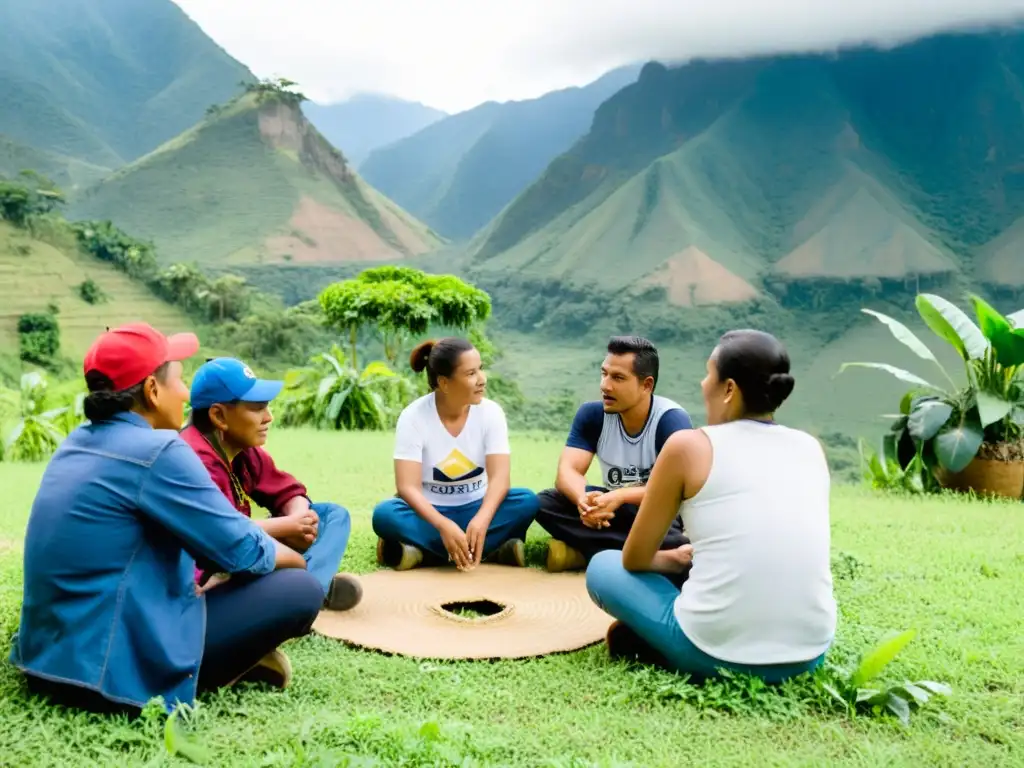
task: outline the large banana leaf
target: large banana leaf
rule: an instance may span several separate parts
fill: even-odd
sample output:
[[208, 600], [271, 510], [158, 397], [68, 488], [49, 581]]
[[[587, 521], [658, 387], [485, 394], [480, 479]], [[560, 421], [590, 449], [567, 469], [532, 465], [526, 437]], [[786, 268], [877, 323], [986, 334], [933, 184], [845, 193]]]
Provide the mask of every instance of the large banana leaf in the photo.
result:
[[915, 303], [919, 313], [930, 329], [953, 346], [964, 360], [984, 358], [990, 344], [982, 332], [964, 312], [947, 300], [937, 295], [924, 293], [917, 296]]
[[868, 362], [848, 362], [842, 364], [837, 374], [844, 372], [847, 368], [854, 367], [859, 367], [875, 369], [884, 371], [905, 382], [936, 391], [941, 391], [939, 388], [915, 374], [888, 364]]
[[984, 438], [982, 426], [976, 416], [970, 413], [962, 415], [960, 421], [941, 431], [934, 437], [934, 447], [936, 455], [940, 464], [952, 473], [958, 473], [965, 469], [976, 456]]
[[972, 294], [971, 298], [982, 333], [989, 341], [995, 353], [997, 362], [1001, 365], [1007, 367], [1014, 367], [1024, 364], [1024, 335], [1014, 332], [1014, 328], [1009, 319], [1005, 317], [980, 297]]

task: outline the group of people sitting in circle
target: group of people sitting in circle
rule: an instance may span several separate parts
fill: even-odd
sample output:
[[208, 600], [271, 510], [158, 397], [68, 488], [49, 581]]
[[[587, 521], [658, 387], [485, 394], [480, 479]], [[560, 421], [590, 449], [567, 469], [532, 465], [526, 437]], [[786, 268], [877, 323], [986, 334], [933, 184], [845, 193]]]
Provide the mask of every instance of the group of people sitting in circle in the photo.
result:
[[[545, 563], [549, 571], [584, 570], [591, 599], [614, 619], [606, 636], [609, 654], [652, 663], [702, 679], [730, 669], [777, 682], [818, 667], [832, 641], [837, 623], [830, 567], [829, 472], [822, 446], [813, 436], [775, 422], [774, 414], [794, 389], [789, 358], [781, 342], [763, 331], [737, 330], [724, 334], [707, 361], [702, 387], [708, 425], [695, 429], [684, 407], [655, 393], [660, 368], [656, 347], [641, 337], [613, 337], [600, 369], [600, 399], [578, 408], [559, 462], [554, 488], [537, 493], [510, 485], [511, 452], [504, 411], [486, 396], [486, 376], [478, 349], [461, 337], [423, 343], [411, 353], [412, 370], [426, 373], [430, 392], [405, 407], [397, 421], [394, 455], [395, 494], [372, 510], [379, 565], [403, 571], [429, 565], [470, 570], [485, 562], [524, 568], [526, 531], [535, 522], [551, 535]], [[138, 711], [158, 695], [169, 711], [179, 702], [192, 704], [199, 692], [250, 680], [285, 687], [292, 671], [280, 644], [309, 633], [320, 610], [350, 610], [363, 598], [359, 579], [339, 571], [352, 529], [349, 512], [337, 504], [312, 501], [303, 482], [277, 466], [265, 448], [272, 406], [284, 383], [259, 379], [240, 359], [215, 358], [200, 366], [187, 388], [181, 363], [199, 352], [193, 333], [167, 337], [145, 324], [131, 324], [102, 333], [84, 358], [86, 423], [71, 433], [51, 458], [32, 506], [24, 543], [24, 604], [9, 658], [24, 674], [30, 691], [66, 705], [98, 711]], [[585, 479], [596, 455], [602, 482], [591, 486]], [[253, 503], [270, 512], [266, 519], [252, 518]]]

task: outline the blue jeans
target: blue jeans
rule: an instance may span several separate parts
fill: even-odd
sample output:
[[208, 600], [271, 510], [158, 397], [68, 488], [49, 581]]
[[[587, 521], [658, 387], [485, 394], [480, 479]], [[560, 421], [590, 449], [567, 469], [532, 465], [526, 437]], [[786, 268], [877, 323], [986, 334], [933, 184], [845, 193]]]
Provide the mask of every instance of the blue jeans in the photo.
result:
[[332, 579], [337, 573], [349, 540], [351, 531], [351, 521], [349, 513], [344, 507], [331, 503], [315, 503], [310, 506], [319, 518], [317, 537], [304, 554], [307, 565], [307, 571], [314, 576], [327, 595]]
[[586, 571], [587, 588], [592, 600], [603, 610], [622, 622], [662, 655], [677, 672], [690, 674], [697, 678], [715, 678], [720, 668], [759, 677], [772, 684], [817, 668], [823, 662], [824, 654], [809, 661], [782, 664], [760, 665], [739, 664], [714, 658], [696, 647], [684, 634], [674, 614], [674, 604], [681, 592], [664, 575], [650, 572], [629, 572], [622, 566], [622, 551], [608, 550], [597, 553], [591, 560]]
[[[397, 541], [415, 546], [423, 551], [443, 560], [447, 560], [448, 554], [438, 531], [401, 498], [392, 498], [377, 504], [372, 515], [372, 527], [377, 536], [386, 541]], [[537, 495], [528, 489], [512, 488], [498, 507], [485, 538], [483, 557], [487, 556], [510, 539], [525, 539], [527, 530], [533, 521], [538, 509]], [[465, 530], [481, 506], [482, 500], [451, 507], [435, 507], [440, 514], [453, 521]]]

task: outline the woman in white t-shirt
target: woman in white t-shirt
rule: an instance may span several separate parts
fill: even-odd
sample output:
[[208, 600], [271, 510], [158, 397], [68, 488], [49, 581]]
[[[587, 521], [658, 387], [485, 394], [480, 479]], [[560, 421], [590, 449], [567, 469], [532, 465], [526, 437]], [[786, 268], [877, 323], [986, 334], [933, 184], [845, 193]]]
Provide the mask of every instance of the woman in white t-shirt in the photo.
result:
[[[756, 675], [773, 683], [819, 667], [835, 635], [836, 613], [830, 566], [829, 471], [822, 447], [812, 435], [775, 423], [774, 414], [794, 389], [788, 354], [777, 338], [759, 331], [741, 330], [724, 334], [710, 357], [702, 387], [709, 427], [675, 433], [665, 444], [653, 468], [644, 499], [622, 551], [604, 551], [593, 558], [586, 573], [591, 599], [617, 619], [608, 632], [609, 653], [659, 663], [699, 679], [716, 676], [720, 668]], [[672, 521], [680, 511], [691, 543], [674, 550], [658, 551]], [[689, 570], [681, 591], [663, 574], [682, 574]]]
[[376, 505], [372, 519], [373, 528], [378, 537], [377, 562], [402, 571], [432, 560], [453, 562], [461, 570], [470, 570], [485, 559], [502, 564], [525, 566], [524, 539], [538, 509], [537, 495], [526, 489], [510, 488], [510, 449], [505, 416], [500, 404], [485, 398], [486, 377], [478, 350], [467, 340], [453, 337], [423, 343], [411, 353], [410, 364], [415, 372], [426, 371], [431, 392], [405, 407], [397, 423], [394, 459], [397, 496]]

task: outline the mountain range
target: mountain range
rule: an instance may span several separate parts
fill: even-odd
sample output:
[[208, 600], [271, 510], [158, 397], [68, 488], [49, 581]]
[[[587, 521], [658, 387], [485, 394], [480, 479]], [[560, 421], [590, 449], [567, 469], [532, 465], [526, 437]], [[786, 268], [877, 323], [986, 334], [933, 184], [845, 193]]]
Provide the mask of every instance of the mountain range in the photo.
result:
[[780, 56], [724, 61], [697, 61], [672, 69], [648, 63], [637, 80], [599, 106], [590, 132], [475, 237], [471, 250], [476, 269], [555, 279], [610, 290], [663, 286], [669, 302], [683, 306], [745, 301], [766, 293], [786, 302], [787, 292], [806, 283], [843, 283], [853, 291], [873, 296], [885, 284], [901, 290], [907, 281], [943, 287], [956, 277], [1007, 286], [1024, 287], [1024, 261], [1017, 257], [1024, 225], [1024, 36], [1017, 30], [970, 35], [948, 34], [917, 41], [892, 50], [850, 49], [834, 55]]
[[238, 92], [239, 83], [254, 81], [251, 71], [220, 48], [170, 0], [17, 0], [0, 4], [0, 150], [0, 173], [21, 169], [14, 167], [38, 156], [37, 170], [45, 169], [75, 186], [94, 182], [96, 175], [128, 163], [192, 126], [211, 104], [221, 103]]
[[336, 147], [343, 148], [346, 158], [357, 169], [374, 149], [391, 144], [414, 134], [448, 116], [445, 112], [422, 104], [379, 94], [363, 93], [337, 103], [325, 104], [308, 102], [303, 105], [303, 112], [329, 142]]
[[[719, 333], [737, 325], [769, 328], [791, 347], [801, 397], [794, 418], [848, 432], [867, 424], [900, 387], [856, 372], [832, 381], [841, 362], [899, 352], [885, 330], [858, 312], [864, 305], [906, 317], [916, 291], [932, 290], [959, 302], [966, 289], [981, 291], [1001, 308], [1018, 310], [1024, 299], [1024, 31], [1013, 28], [936, 35], [886, 49], [858, 47], [820, 55], [779, 55], [624, 67], [588, 85], [518, 102], [488, 103], [452, 116], [383, 96], [362, 96], [337, 105], [310, 104], [254, 75], [215, 44], [169, 0], [52, 0], [0, 7], [0, 176], [33, 167], [66, 188], [72, 218], [110, 219], [133, 235], [154, 241], [162, 262], [195, 262], [210, 270], [230, 269], [294, 301], [312, 297], [324, 284], [369, 264], [408, 263], [469, 278], [492, 293], [494, 333], [507, 352], [502, 364], [535, 396], [566, 388], [578, 396], [593, 395], [594, 355], [610, 333], [646, 333], [664, 349], [665, 388], [699, 415], [698, 371]], [[59, 278], [61, 257], [5, 229], [0, 248], [0, 269], [17, 288], [19, 312], [45, 303], [49, 294], [70, 290]], [[46, 275], [30, 279], [25, 253], [46, 253]]]
[[373, 151], [360, 168], [367, 181], [444, 236], [454, 240], [465, 240], [485, 225], [543, 172], [550, 162], [567, 149], [588, 130], [598, 104], [635, 79], [641, 67], [629, 66], [616, 69], [585, 86], [557, 90], [535, 99], [507, 102], [488, 102], [436, 122], [413, 135]]

